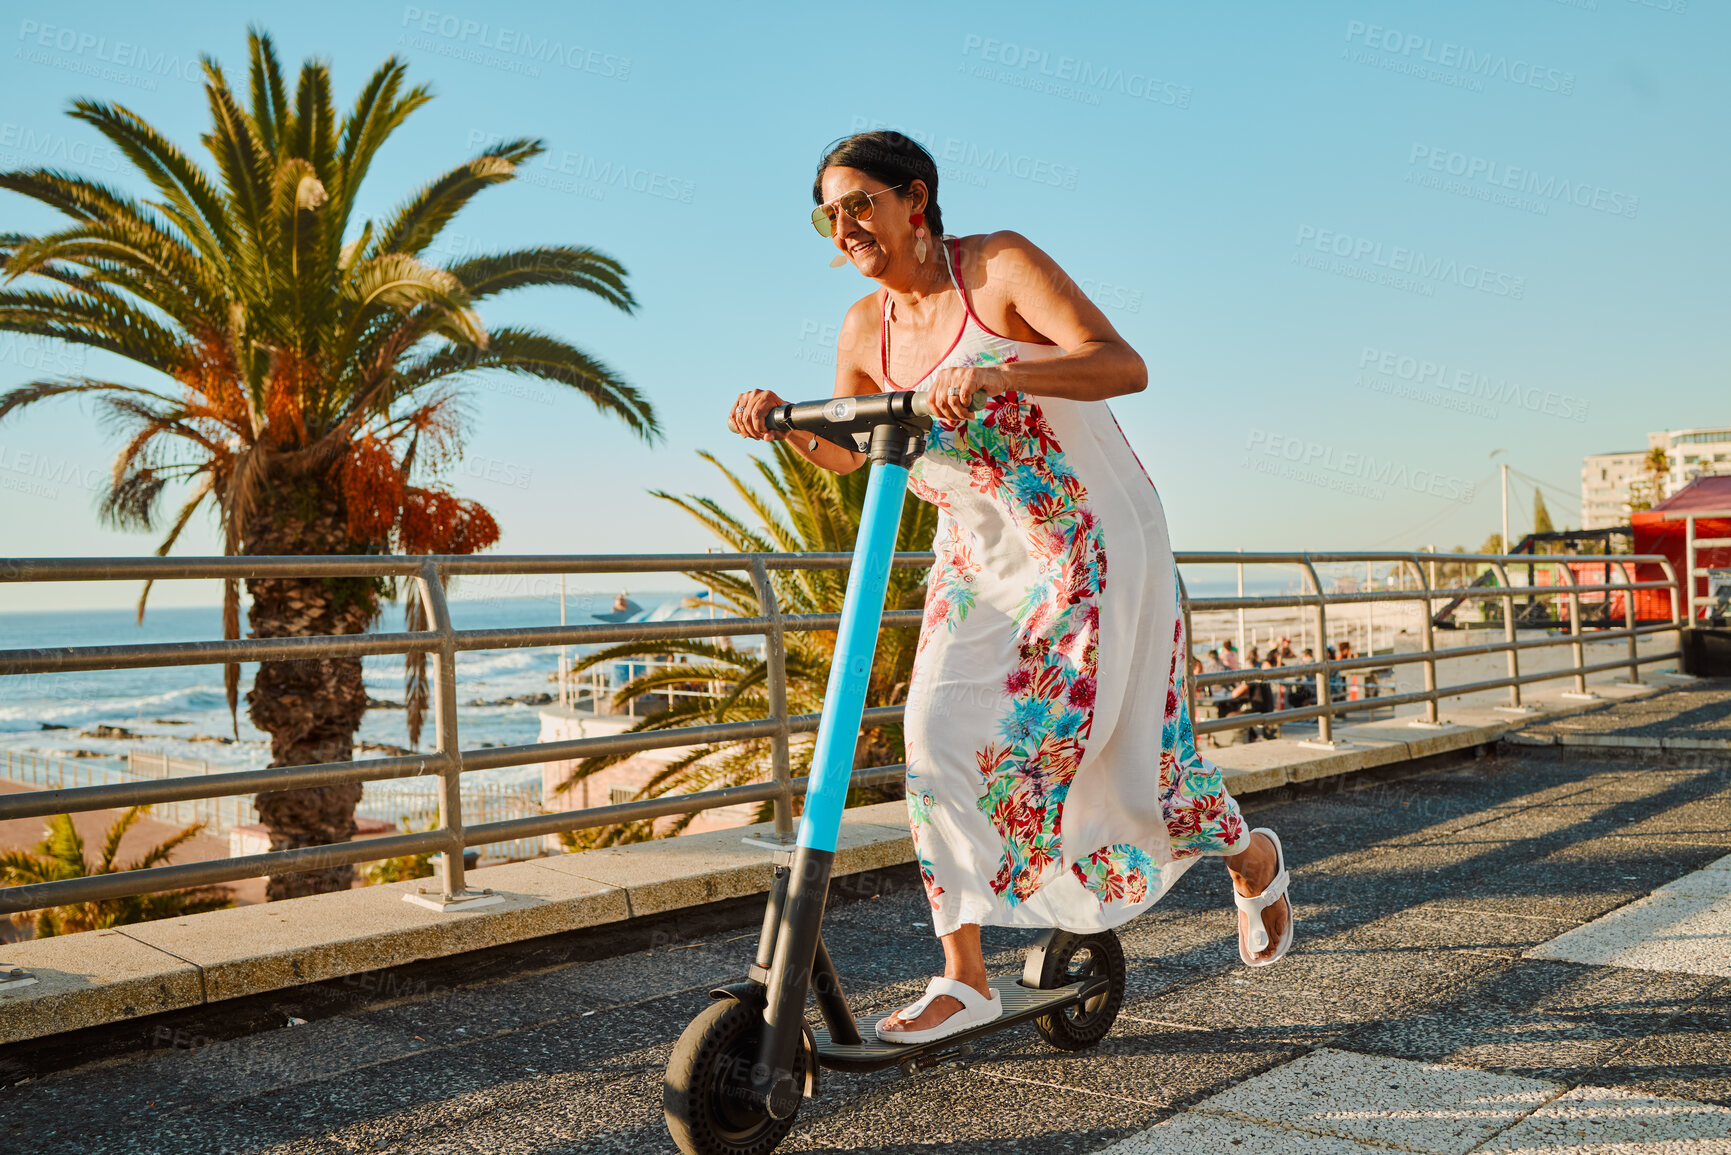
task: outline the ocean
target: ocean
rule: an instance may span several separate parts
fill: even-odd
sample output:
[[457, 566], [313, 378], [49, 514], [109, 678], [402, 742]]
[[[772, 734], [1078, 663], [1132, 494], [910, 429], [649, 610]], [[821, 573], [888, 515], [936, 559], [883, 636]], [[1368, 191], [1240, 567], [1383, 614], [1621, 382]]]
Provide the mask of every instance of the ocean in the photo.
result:
[[[130, 749], [208, 762], [213, 770], [259, 769], [270, 764], [268, 737], [248, 722], [245, 696], [258, 666], [250, 662], [241, 667], [238, 737], [227, 712], [220, 665], [0, 676], [0, 750], [27, 751], [51, 757], [125, 759]], [[533, 742], [540, 736], [539, 706], [503, 700], [557, 692], [558, 649], [533, 648], [460, 653], [457, 660], [460, 733], [465, 748]], [[209, 640], [222, 636], [219, 606], [151, 609], [140, 626], [129, 609], [0, 613], [0, 649]], [[521, 597], [450, 602], [457, 629], [558, 625], [558, 597]], [[404, 697], [403, 658], [398, 654], [363, 659], [365, 683], [370, 697], [400, 703]], [[382, 746], [408, 746], [406, 719], [403, 709], [368, 709], [356, 740]], [[566, 601], [567, 620], [574, 624], [592, 620], [587, 615], [612, 608], [613, 594], [571, 594]], [[539, 780], [538, 766], [466, 773], [465, 783], [511, 784]], [[631, 599], [648, 611], [698, 590], [630, 593]], [[401, 629], [401, 603], [388, 603], [377, 630], [391, 633]], [[99, 736], [96, 727], [117, 727], [139, 736], [134, 739]], [[422, 749], [432, 746], [430, 711], [422, 733]]]

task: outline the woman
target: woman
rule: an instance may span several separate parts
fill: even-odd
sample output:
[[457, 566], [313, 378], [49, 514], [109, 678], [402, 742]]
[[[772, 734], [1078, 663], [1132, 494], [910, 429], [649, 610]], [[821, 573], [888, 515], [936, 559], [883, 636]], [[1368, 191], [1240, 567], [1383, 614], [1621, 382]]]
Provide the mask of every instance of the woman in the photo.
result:
[[[936, 165], [922, 147], [897, 132], [871, 132], [844, 138], [824, 155], [814, 183], [814, 223], [852, 266], [881, 287], [849, 308], [838, 339], [835, 396], [911, 388], [928, 391], [936, 420], [928, 451], [913, 467], [910, 487], [940, 510], [926, 610], [906, 706], [907, 796], [918, 859], [946, 961], [922, 999], [877, 1024], [884, 1041], [923, 1043], [992, 1019], [1002, 1011], [982, 961], [979, 925], [1055, 926], [1082, 933], [1116, 926], [1151, 906], [1199, 856], [1224, 856], [1240, 903], [1240, 955], [1248, 965], [1269, 965], [1290, 946], [1292, 919], [1279, 840], [1269, 831], [1248, 832], [1216, 769], [1196, 753], [1187, 708], [1175, 569], [1159, 498], [1104, 402], [1146, 387], [1144, 363], [1065, 273], [1042, 251], [1013, 231], [951, 239], [943, 234]], [[772, 441], [765, 416], [784, 399], [765, 389], [738, 395], [729, 427], [747, 437]], [[791, 447], [812, 463], [841, 473], [857, 469], [865, 456], [798, 432]], [[968, 403], [977, 393], [990, 399], [977, 414]]]

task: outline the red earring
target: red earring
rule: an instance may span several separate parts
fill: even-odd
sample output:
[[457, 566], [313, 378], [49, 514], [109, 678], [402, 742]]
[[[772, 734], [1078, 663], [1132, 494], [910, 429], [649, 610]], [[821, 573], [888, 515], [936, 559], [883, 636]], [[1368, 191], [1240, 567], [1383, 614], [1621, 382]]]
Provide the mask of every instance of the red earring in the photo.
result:
[[924, 216], [923, 212], [916, 212], [910, 218], [910, 224], [917, 228], [923, 225], [924, 221]]

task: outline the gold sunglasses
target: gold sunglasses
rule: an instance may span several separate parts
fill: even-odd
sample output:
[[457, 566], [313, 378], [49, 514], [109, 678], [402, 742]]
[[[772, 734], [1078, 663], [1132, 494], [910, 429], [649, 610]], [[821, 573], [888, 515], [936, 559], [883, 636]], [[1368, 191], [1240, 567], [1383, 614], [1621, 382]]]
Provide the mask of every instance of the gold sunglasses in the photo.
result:
[[817, 206], [811, 214], [812, 224], [821, 236], [828, 238], [834, 235], [838, 211], [843, 212], [856, 221], [869, 221], [873, 214], [873, 197], [896, 191], [902, 186], [897, 186], [871, 194], [859, 189], [850, 191], [830, 202]]

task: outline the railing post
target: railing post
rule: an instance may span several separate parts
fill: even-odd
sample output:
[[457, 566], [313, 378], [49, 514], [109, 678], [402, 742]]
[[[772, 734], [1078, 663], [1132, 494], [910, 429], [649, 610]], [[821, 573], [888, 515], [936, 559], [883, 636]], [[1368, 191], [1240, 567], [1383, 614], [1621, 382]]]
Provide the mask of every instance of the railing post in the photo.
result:
[[785, 635], [776, 595], [766, 566], [760, 557], [753, 557], [750, 568], [751, 578], [758, 597], [760, 615], [769, 621], [765, 642], [770, 719], [776, 727], [771, 737], [772, 776], [777, 789], [774, 805], [774, 827], [777, 840], [790, 843], [793, 832], [791, 769], [786, 684]]
[[[1640, 686], [1644, 684], [1641, 679], [1637, 637], [1633, 632], [1636, 625], [1635, 610], [1636, 590], [1632, 588], [1635, 581], [1634, 567], [1632, 563], [1628, 564], [1607, 565], [1607, 571], [1614, 568], [1623, 575], [1626, 584], [1632, 587], [1625, 591], [1625, 608], [1624, 621], [1625, 629], [1630, 631], [1627, 641], [1629, 661], [1629, 674], [1627, 684], [1633, 686]], [[1608, 590], [1606, 596], [1608, 601], [1610, 595]]]
[[1501, 559], [1490, 563], [1503, 591], [1504, 625], [1505, 640], [1508, 644], [1508, 670], [1511, 680], [1509, 705], [1498, 709], [1513, 712], [1530, 712], [1530, 708], [1523, 705], [1521, 692], [1518, 650], [1514, 648], [1517, 641], [1513, 596], [1506, 569]]
[[1180, 659], [1183, 663], [1183, 674], [1185, 681], [1188, 713], [1193, 726], [1197, 718], [1196, 685], [1191, 669], [1191, 655], [1193, 651], [1194, 643], [1191, 632], [1192, 620], [1190, 602], [1182, 575], [1174, 564], [1174, 570], [1184, 629], [1185, 649]]
[[470, 893], [465, 885], [464, 840], [461, 789], [462, 761], [457, 709], [455, 659], [456, 655], [455, 636], [438, 564], [430, 559], [424, 563], [416, 580], [429, 628], [440, 638], [432, 667], [431, 694], [434, 710], [434, 728], [441, 760], [440, 825], [447, 838], [442, 856], [441, 895], [405, 894], [405, 900], [446, 912], [503, 901], [489, 892]]
[[1559, 567], [1567, 578], [1569, 586], [1568, 597], [1570, 612], [1571, 653], [1575, 671], [1573, 692], [1564, 692], [1564, 697], [1579, 698], [1593, 698], [1598, 696], [1587, 691], [1584, 672], [1585, 662], [1585, 651], [1581, 636], [1581, 613], [1577, 580], [1571, 565], [1565, 560]]
[[1421, 588], [1427, 591], [1423, 604], [1421, 642], [1427, 657], [1423, 664], [1424, 682], [1426, 696], [1424, 724], [1431, 726], [1441, 726], [1436, 692], [1437, 688], [1432, 603], [1428, 593], [1432, 587], [1425, 584], [1426, 574], [1416, 555], [1405, 560], [1405, 564], [1410, 565]]
[[1323, 711], [1318, 717], [1318, 744], [1328, 746], [1334, 745], [1332, 726], [1334, 708], [1331, 693], [1331, 680], [1332, 664], [1328, 658], [1327, 629], [1325, 601], [1319, 577], [1308, 555], [1301, 555], [1301, 564], [1311, 587], [1311, 591], [1317, 598], [1315, 605], [1315, 626], [1317, 634], [1316, 660], [1324, 667], [1315, 676], [1318, 704]]
[[1696, 532], [1696, 521], [1693, 515], [1685, 517], [1685, 579], [1687, 583], [1684, 601], [1686, 616], [1690, 628], [1694, 628], [1696, 617], [1696, 582], [1697, 554], [1695, 544]]
[[[1248, 651], [1245, 634], [1246, 624], [1245, 611], [1241, 606], [1237, 611], [1237, 644], [1240, 661], [1244, 662]], [[1244, 567], [1243, 562], [1239, 561], [1236, 566], [1237, 580], [1237, 596], [1242, 599], [1244, 595]]]

